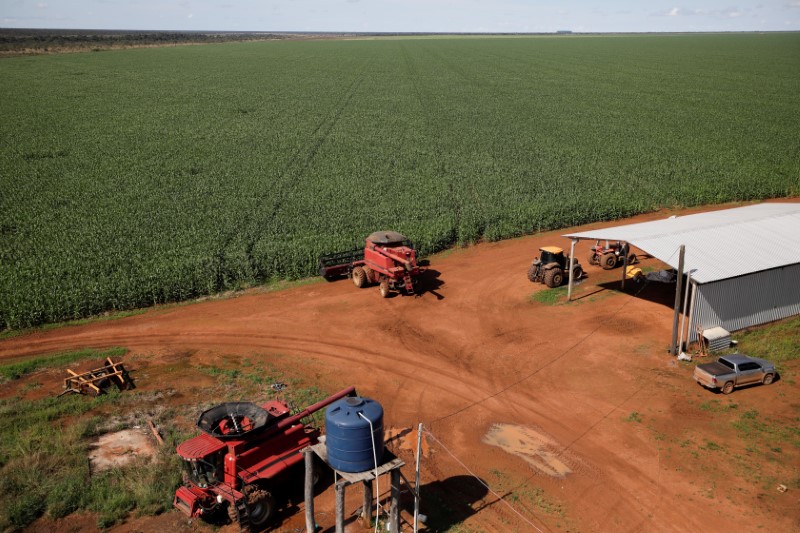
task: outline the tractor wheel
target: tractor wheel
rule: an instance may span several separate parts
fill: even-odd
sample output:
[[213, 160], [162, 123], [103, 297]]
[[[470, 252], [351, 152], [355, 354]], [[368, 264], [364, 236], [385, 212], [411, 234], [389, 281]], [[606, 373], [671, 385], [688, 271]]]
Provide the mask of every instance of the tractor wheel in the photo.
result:
[[581, 279], [584, 273], [582, 267], [579, 265], [574, 265], [573, 270], [573, 281]]
[[770, 373], [769, 373], [765, 375], [763, 379], [763, 383], [764, 385], [768, 385], [772, 383], [774, 379], [774, 375]]
[[722, 388], [722, 393], [727, 395], [733, 392], [734, 386], [733, 382], [726, 382]]
[[245, 521], [245, 523], [240, 522], [236, 507], [233, 503], [229, 503], [227, 507], [227, 511], [229, 519], [232, 524], [239, 524], [240, 533], [251, 533], [250, 521]]
[[247, 501], [249, 512], [251, 526], [255, 529], [260, 529], [274, 517], [276, 508], [275, 501], [270, 492], [259, 488], [255, 488], [247, 493]]
[[628, 265], [633, 265], [638, 263], [638, 259], [636, 255], [636, 254], [631, 253], [628, 257]]
[[607, 253], [602, 255], [600, 259], [600, 263], [603, 269], [608, 270], [615, 268], [617, 264], [617, 257], [612, 253]]
[[589, 254], [588, 259], [588, 263], [591, 265], [598, 265], [599, 263], [597, 254], [593, 251]]
[[381, 297], [383, 298], [387, 298], [389, 296], [390, 292], [389, 281], [385, 278], [381, 280], [379, 288]]
[[352, 278], [354, 285], [358, 288], [364, 288], [367, 284], [367, 279], [366, 274], [363, 268], [358, 266], [353, 269], [352, 274]]
[[536, 282], [539, 278], [539, 270], [538, 266], [534, 262], [530, 267], [527, 274], [528, 279], [532, 282]]
[[544, 283], [550, 288], [554, 288], [558, 287], [562, 284], [563, 280], [563, 272], [560, 267], [553, 267], [545, 273], [544, 278]]

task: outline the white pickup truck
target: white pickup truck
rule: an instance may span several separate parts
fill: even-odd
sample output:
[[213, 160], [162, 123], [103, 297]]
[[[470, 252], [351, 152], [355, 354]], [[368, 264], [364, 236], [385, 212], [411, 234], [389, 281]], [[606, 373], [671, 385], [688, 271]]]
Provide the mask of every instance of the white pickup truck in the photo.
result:
[[735, 387], [757, 383], [762, 383], [766, 385], [772, 383], [776, 374], [776, 370], [773, 364], [765, 360], [754, 358], [741, 354], [735, 354], [720, 357], [718, 361], [696, 366], [694, 372], [693, 377], [699, 384], [711, 389], [721, 389], [723, 394], [730, 394]]

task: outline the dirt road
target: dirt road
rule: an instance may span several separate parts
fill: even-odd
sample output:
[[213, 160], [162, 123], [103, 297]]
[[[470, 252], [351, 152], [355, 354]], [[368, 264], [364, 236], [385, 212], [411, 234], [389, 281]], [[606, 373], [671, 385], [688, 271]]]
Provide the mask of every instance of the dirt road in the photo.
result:
[[[455, 250], [433, 258], [421, 296], [381, 299], [376, 287], [358, 290], [348, 281], [315, 283], [280, 292], [253, 291], [236, 297], [152, 310], [139, 316], [41, 332], [0, 341], [0, 359], [81, 347], [125, 346], [134, 354], [146, 354], [154, 367], [184, 356], [209, 362], [224, 356], [266, 357], [305, 376], [306, 381], [331, 391], [354, 383], [361, 394], [378, 399], [385, 409], [387, 427], [410, 428], [422, 422], [429, 432], [422, 484], [438, 496], [423, 503], [423, 512], [453, 517], [438, 531], [463, 520], [461, 531], [715, 531], [790, 530], [800, 524], [796, 494], [782, 499], [760, 497], [763, 490], [735, 472], [733, 466], [700, 464], [712, 414], [697, 407], [708, 395], [691, 380], [689, 368], [681, 366], [666, 353], [672, 326], [671, 289], [649, 284], [636, 295], [615, 290], [620, 270], [606, 271], [586, 264], [589, 243], [580, 243], [577, 255], [590, 275], [576, 290], [577, 301], [549, 306], [530, 299], [533, 293], [550, 290], [526, 280], [526, 271], [539, 245], [569, 246], [563, 231]], [[764, 387], [747, 390], [738, 401], [769, 411], [775, 391]], [[742, 446], [726, 434], [711, 434], [716, 443], [734, 451]], [[283, 528], [303, 527], [302, 513], [284, 522]], [[723, 476], [710, 485], [708, 469], [722, 469]], [[776, 383], [796, 399], [798, 385]], [[320, 526], [332, 525], [332, 513], [319, 517]], [[359, 506], [360, 496], [348, 498], [348, 511]], [[788, 404], [779, 416], [796, 416]], [[643, 264], [659, 268], [655, 259], [645, 259]], [[661, 213], [636, 218], [642, 220], [666, 216]], [[489, 485], [488, 492], [469, 472]], [[161, 519], [176, 522], [174, 512]]]

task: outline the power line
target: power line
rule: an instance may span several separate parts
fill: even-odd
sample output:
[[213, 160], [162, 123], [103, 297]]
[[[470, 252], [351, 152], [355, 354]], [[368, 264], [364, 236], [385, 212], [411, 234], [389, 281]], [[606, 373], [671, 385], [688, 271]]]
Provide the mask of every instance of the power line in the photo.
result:
[[428, 435], [437, 443], [463, 468], [501, 502], [503, 503], [524, 521], [540, 533], [545, 533], [516, 509], [501, 496], [491, 489], [491, 487], [475, 474], [439, 440], [426, 428], [424, 428], [425, 433]]

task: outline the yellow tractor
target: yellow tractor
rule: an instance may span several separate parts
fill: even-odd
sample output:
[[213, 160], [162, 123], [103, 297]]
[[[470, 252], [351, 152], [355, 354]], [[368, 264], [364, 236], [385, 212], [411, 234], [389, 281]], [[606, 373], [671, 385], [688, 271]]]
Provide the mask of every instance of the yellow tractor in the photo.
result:
[[[563, 249], [554, 246], [540, 247], [541, 256], [534, 259], [528, 271], [528, 279], [532, 282], [541, 282], [551, 288], [558, 287], [568, 280], [568, 273], [570, 257], [564, 254]], [[576, 257], [574, 262], [573, 271], [573, 279], [578, 281], [583, 275], [583, 270]]]

